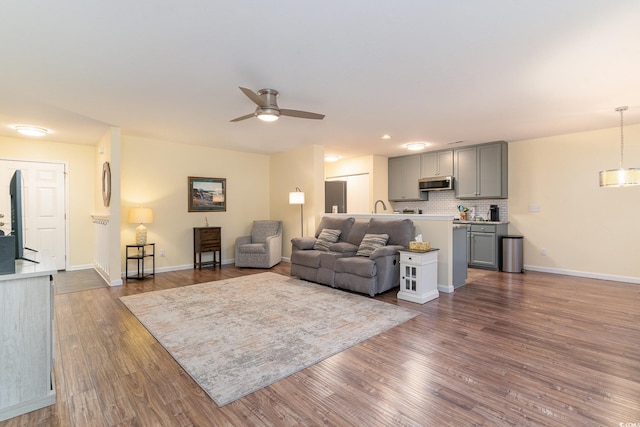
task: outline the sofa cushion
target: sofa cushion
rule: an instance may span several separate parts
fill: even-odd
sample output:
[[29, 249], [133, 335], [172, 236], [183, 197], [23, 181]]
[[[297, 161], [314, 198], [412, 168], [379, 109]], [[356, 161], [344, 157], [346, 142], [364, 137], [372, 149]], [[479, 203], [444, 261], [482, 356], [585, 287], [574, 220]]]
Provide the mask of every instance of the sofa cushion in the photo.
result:
[[320, 264], [320, 255], [324, 252], [315, 250], [301, 250], [292, 252], [291, 257], [291, 263], [311, 268], [319, 268]]
[[333, 229], [323, 229], [318, 236], [317, 240], [314, 244], [313, 249], [318, 250], [325, 251], [329, 251], [329, 246], [334, 243], [338, 241], [341, 231]]
[[341, 253], [345, 255], [355, 255], [358, 249], [358, 245], [354, 245], [350, 243], [346, 242], [336, 242], [338, 243], [331, 244], [329, 248], [330, 251], [333, 252]]
[[356, 254], [357, 256], [361, 256], [368, 257], [372, 254], [374, 250], [385, 246], [389, 238], [389, 234], [375, 234], [367, 233], [362, 240]]
[[344, 258], [340, 258], [335, 261], [335, 273], [347, 273], [362, 277], [369, 277], [367, 278], [375, 277], [377, 269], [375, 261], [362, 257], [348, 257]]
[[414, 224], [410, 219], [396, 220], [383, 220], [372, 218], [369, 223], [367, 233], [376, 234], [388, 234], [389, 238], [388, 245], [399, 245], [406, 248], [409, 246], [409, 242], [414, 239], [415, 231]]
[[317, 229], [315, 237], [318, 237], [320, 233], [323, 229], [329, 229], [340, 230], [342, 239], [346, 239], [350, 231], [355, 220], [353, 217], [343, 218], [329, 217], [325, 216], [322, 219]]
[[367, 231], [369, 223], [368, 221], [356, 221], [353, 225], [350, 232], [348, 236], [345, 236], [347, 242], [352, 244], [356, 246], [359, 246]]

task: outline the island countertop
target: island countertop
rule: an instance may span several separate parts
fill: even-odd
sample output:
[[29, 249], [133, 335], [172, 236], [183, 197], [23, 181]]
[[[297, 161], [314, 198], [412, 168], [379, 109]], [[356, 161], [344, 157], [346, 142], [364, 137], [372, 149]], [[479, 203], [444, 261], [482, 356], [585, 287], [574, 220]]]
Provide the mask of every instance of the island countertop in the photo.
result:
[[405, 214], [401, 213], [395, 214], [374, 213], [368, 214], [365, 213], [361, 214], [350, 214], [346, 213], [334, 214], [326, 213], [322, 216], [335, 217], [346, 217], [361, 218], [400, 219], [424, 220], [429, 221], [453, 221], [456, 215], [447, 215], [425, 214]]

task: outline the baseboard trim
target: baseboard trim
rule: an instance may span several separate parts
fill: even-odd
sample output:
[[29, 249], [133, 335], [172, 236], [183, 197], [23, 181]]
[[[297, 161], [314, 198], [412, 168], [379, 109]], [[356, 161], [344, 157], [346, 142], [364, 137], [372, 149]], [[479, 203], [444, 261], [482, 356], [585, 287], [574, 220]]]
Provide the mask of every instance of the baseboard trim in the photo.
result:
[[612, 281], [636, 284], [640, 284], [640, 277], [622, 276], [580, 271], [546, 267], [527, 265], [524, 266], [525, 271], [526, 270], [565, 275], [589, 278], [595, 279]]
[[65, 269], [65, 271], [77, 271], [89, 269], [95, 269], [95, 266], [92, 264], [88, 264], [86, 265], [81, 265], [71, 266], [67, 266]]

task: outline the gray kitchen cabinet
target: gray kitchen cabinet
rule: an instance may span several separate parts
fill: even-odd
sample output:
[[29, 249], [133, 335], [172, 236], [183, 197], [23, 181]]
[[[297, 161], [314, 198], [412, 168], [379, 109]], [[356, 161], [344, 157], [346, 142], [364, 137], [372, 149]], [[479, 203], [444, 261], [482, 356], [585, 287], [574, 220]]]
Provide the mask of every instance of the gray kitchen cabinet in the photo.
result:
[[418, 186], [418, 181], [420, 178], [420, 155], [409, 156], [390, 158], [388, 162], [388, 197], [390, 201], [426, 200], [427, 193], [420, 193]]
[[500, 242], [503, 236], [507, 234], [507, 224], [481, 224], [471, 224], [469, 235], [469, 266], [472, 267], [490, 269], [495, 270], [499, 270], [499, 258]]
[[424, 178], [442, 176], [452, 176], [454, 172], [453, 163], [453, 150], [435, 152], [427, 153], [421, 155], [421, 177]]
[[507, 155], [507, 142], [497, 142], [461, 148], [454, 150], [455, 178], [455, 190], [457, 198], [464, 199], [506, 198], [508, 194], [507, 181], [508, 176]]

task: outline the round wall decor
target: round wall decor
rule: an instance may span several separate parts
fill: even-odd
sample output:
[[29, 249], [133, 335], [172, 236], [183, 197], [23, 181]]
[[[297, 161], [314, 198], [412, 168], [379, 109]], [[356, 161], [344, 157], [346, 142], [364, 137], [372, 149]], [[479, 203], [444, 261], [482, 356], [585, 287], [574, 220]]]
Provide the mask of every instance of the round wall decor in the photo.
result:
[[102, 181], [102, 190], [103, 202], [105, 207], [110, 207], [111, 191], [111, 173], [110, 166], [109, 162], [103, 162]]

